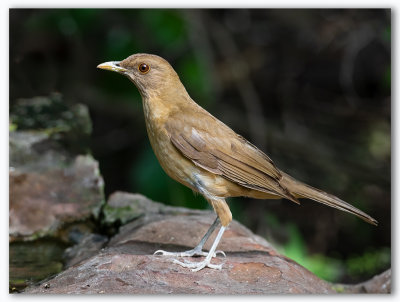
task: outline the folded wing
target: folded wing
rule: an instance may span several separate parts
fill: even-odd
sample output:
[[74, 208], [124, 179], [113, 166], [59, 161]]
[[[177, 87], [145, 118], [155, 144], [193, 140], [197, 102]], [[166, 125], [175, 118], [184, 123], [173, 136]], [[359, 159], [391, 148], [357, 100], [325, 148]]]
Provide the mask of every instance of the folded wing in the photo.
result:
[[210, 172], [221, 176], [241, 186], [270, 194], [274, 194], [298, 203], [298, 200], [285, 188], [280, 185], [279, 181], [282, 177], [281, 173], [275, 166], [270, 158], [242, 137], [238, 135], [232, 130], [224, 124], [207, 113], [200, 117], [197, 111], [196, 118], [191, 119], [189, 115], [184, 117], [177, 115], [170, 118], [165, 126], [172, 143], [185, 157], [189, 159], [196, 165]]

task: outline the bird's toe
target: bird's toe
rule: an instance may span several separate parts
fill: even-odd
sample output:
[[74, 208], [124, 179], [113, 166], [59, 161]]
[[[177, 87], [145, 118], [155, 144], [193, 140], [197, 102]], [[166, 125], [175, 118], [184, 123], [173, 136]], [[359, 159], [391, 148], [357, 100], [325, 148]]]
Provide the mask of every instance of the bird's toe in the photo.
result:
[[186, 268], [191, 268], [193, 272], [196, 272], [206, 267], [208, 267], [212, 269], [216, 269], [221, 270], [222, 268], [222, 264], [217, 265], [213, 264], [210, 263], [210, 260], [207, 259], [203, 261], [197, 262], [192, 262], [185, 260], [184, 261], [184, 262], [174, 259], [173, 262], [174, 263]]
[[174, 253], [162, 250], [158, 250], [154, 252], [153, 255], [157, 255], [168, 256], [174, 255]]

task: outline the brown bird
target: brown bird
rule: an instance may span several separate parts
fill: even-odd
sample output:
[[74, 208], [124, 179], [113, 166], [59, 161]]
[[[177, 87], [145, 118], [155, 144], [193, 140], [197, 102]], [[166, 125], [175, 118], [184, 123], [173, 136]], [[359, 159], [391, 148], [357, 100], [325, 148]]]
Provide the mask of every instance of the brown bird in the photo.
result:
[[[202, 195], [212, 206], [217, 215], [216, 220], [195, 248], [187, 252], [175, 253], [158, 250], [154, 254], [181, 256], [206, 256], [202, 262], [182, 262], [175, 259], [174, 262], [197, 271], [205, 267], [221, 269], [222, 265], [211, 264], [211, 260], [218, 252], [216, 248], [226, 228], [232, 219], [232, 214], [224, 198], [242, 196], [260, 199], [274, 199], [285, 198], [299, 204], [298, 198], [307, 198], [353, 214], [373, 225], [377, 225], [377, 221], [365, 213], [337, 197], [298, 181], [277, 168], [271, 159], [260, 150], [197, 104], [190, 97], [177, 74], [168, 62], [159, 56], [148, 54], [134, 54], [122, 61], [113, 61], [100, 64], [98, 68], [114, 71], [127, 76], [137, 87], [142, 97], [146, 126], [150, 142], [157, 158], [166, 173], [172, 178]], [[220, 223], [221, 227], [209, 253], [202, 251], [203, 245]]]

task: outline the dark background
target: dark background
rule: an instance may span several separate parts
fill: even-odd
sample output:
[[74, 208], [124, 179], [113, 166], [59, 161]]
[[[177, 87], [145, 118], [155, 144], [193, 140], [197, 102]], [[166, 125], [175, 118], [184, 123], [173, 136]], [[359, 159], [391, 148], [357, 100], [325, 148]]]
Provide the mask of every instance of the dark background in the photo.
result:
[[214, 115], [267, 153], [281, 169], [301, 180], [338, 196], [365, 211], [379, 221], [379, 227], [370, 226], [358, 218], [304, 199], [301, 206], [282, 200], [267, 201], [237, 198], [229, 200], [234, 218], [271, 242], [287, 255], [327, 280], [351, 283], [365, 280], [391, 266], [391, 221], [391, 10], [265, 9], [248, 10], [96, 9], [10, 9], [10, 111], [15, 100], [59, 92], [68, 103], [85, 103], [89, 108], [93, 124], [90, 146], [93, 155], [99, 162], [105, 185], [106, 196], [117, 190], [142, 193], [155, 200], [171, 204], [195, 208], [208, 208], [207, 203], [188, 189], [168, 178], [157, 162], [147, 138], [140, 96], [135, 87], [120, 75], [95, 69], [98, 64], [106, 61], [121, 60], [134, 53], [142, 52], [158, 54], [168, 60], [178, 73], [192, 98]]

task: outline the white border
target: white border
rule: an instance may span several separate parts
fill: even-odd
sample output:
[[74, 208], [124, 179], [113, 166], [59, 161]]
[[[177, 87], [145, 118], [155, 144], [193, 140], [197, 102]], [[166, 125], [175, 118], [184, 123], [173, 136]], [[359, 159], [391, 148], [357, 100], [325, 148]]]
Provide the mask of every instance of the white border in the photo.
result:
[[280, 299], [302, 299], [339, 299], [352, 300], [384, 298], [391, 299], [397, 298], [398, 280], [398, 262], [396, 258], [396, 252], [398, 252], [398, 242], [395, 238], [398, 233], [396, 219], [399, 215], [399, 207], [395, 205], [399, 198], [397, 172], [399, 168], [399, 163], [397, 159], [398, 125], [399, 110], [400, 106], [396, 105], [398, 98], [398, 91], [399, 83], [397, 74], [399, 70], [398, 60], [395, 56], [398, 52], [397, 42], [399, 38], [398, 23], [396, 19], [400, 1], [396, 0], [375, 1], [367, 0], [360, 1], [348, 0], [301, 1], [287, 0], [272, 1], [250, 0], [242, 1], [232, 0], [172, 1], [160, 1], [154, 0], [138, 1], [120, 0], [116, 1], [96, 0], [89, 1], [75, 0], [53, 2], [23, 1], [16, 1], [2, 0], [1, 5], [1, 30], [1, 73], [0, 90], [3, 96], [0, 106], [1, 122], [2, 128], [0, 132], [1, 138], [0, 184], [2, 195], [1, 242], [3, 246], [1, 250], [1, 300], [7, 299], [34, 299], [38, 300], [47, 299], [67, 299], [72, 298], [76, 301], [97, 299], [101, 296], [20, 296], [8, 295], [8, 153], [8, 126], [9, 70], [8, 57], [9, 45], [8, 41], [9, 21], [9, 8], [62, 8], [87, 7], [144, 8], [159, 7], [198, 8], [220, 8], [224, 7], [247, 8], [384, 8], [392, 8], [392, 107], [393, 111], [392, 118], [392, 201], [393, 210], [392, 221], [392, 264], [393, 274], [392, 295], [388, 296], [364, 295], [306, 296], [265, 296], [261, 297], [235, 296], [226, 297], [220, 296], [162, 296], [105, 296], [100, 298], [105, 299], [113, 298], [122, 299], [158, 300], [163, 299], [183, 300], [192, 299], [198, 300], [203, 299], [221, 300], [256, 299], [265, 300]]

